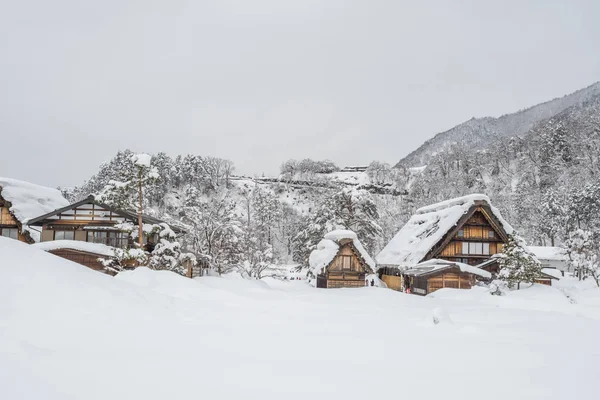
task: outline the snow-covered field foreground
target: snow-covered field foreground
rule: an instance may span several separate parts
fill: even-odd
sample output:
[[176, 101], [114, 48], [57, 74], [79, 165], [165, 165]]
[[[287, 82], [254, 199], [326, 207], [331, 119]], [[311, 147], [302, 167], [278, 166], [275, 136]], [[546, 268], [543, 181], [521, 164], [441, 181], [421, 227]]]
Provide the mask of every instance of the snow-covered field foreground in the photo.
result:
[[[417, 398], [472, 399], [599, 399], [600, 353], [600, 292], [591, 286], [563, 283], [564, 289], [537, 286], [501, 297], [491, 296], [482, 289], [438, 291], [433, 297], [424, 298], [377, 288], [318, 290], [303, 283], [269, 280], [261, 282], [222, 278], [204, 278], [194, 281], [169, 273], [141, 269], [111, 278], [13, 240], [0, 238], [0, 399], [320, 399]], [[433, 324], [433, 315], [441, 322]]]

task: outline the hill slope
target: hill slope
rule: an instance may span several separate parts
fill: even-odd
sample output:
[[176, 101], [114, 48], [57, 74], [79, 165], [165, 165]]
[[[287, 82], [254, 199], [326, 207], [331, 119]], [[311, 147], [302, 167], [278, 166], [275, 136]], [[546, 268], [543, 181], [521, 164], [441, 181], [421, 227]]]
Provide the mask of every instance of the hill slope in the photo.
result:
[[490, 117], [474, 118], [437, 135], [427, 141], [417, 149], [398, 162], [396, 166], [415, 167], [428, 164], [432, 156], [443, 151], [454, 144], [459, 144], [468, 150], [478, 150], [486, 148], [492, 140], [502, 137], [522, 136], [537, 124], [552, 117], [570, 107], [580, 105], [593, 98], [600, 95], [600, 81], [585, 88], [563, 97], [539, 104], [524, 110], [496, 118]]

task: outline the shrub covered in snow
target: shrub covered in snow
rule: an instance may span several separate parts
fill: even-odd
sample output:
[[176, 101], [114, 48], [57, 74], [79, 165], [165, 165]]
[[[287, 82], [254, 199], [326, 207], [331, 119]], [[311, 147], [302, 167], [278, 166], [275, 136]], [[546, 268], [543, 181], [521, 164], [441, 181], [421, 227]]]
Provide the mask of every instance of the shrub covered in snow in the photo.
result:
[[515, 283], [519, 289], [521, 282], [532, 284], [541, 274], [541, 264], [533, 254], [527, 248], [523, 239], [515, 233], [511, 233], [509, 237], [508, 243], [504, 246], [499, 259], [500, 270], [498, 274], [498, 278], [506, 282], [509, 288], [515, 287]]

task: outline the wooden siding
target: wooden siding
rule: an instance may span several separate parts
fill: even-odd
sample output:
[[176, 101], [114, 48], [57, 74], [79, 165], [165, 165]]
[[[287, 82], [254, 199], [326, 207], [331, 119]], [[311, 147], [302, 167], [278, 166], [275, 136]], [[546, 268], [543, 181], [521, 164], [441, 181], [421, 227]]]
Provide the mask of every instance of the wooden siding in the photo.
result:
[[381, 276], [381, 279], [387, 286], [390, 289], [401, 291], [403, 288], [403, 280], [401, 276], [398, 276], [386, 275], [385, 274]]
[[91, 223], [109, 224], [113, 223], [114, 224], [125, 221], [125, 218], [111, 211], [94, 204], [83, 204], [71, 209], [67, 210], [56, 215], [49, 217], [48, 220], [52, 220], [52, 224], [80, 224], [84, 222]]
[[7, 206], [2, 206], [0, 210], [0, 225], [10, 225], [17, 226], [18, 222], [10, 212]]
[[355, 288], [362, 287], [366, 286], [364, 279], [362, 280], [336, 280], [328, 279], [327, 282], [327, 288]]
[[[465, 262], [472, 265], [478, 264], [489, 258], [490, 256], [501, 252], [503, 247], [503, 238], [504, 234], [495, 229], [484, 214], [482, 210], [478, 208], [463, 224], [456, 229], [450, 241], [440, 252], [437, 257], [450, 261]], [[489, 246], [489, 251], [479, 254], [467, 253], [463, 253], [463, 243], [485, 243], [485, 247]]]
[[327, 267], [325, 272], [317, 276], [317, 287], [322, 288], [362, 287], [367, 285], [365, 283], [367, 268], [362, 258], [358, 256], [351, 241], [340, 242], [340, 248], [336, 256]]
[[473, 280], [472, 275], [467, 274], [452, 272], [446, 272], [446, 273], [436, 276], [428, 278], [427, 283], [427, 294], [432, 293], [442, 288], [470, 289], [472, 286], [472, 282]]
[[27, 235], [23, 233], [20, 222], [13, 216], [5, 202], [0, 197], [0, 230], [5, 229], [17, 229], [17, 240], [27, 243], [33, 243], [33, 240]]
[[100, 256], [96, 254], [79, 251], [71, 249], [59, 249], [48, 251], [50, 253], [77, 263], [87, 267], [96, 271], [113, 275], [115, 275], [106, 271], [103, 266], [98, 259]]
[[[365, 272], [364, 264], [360, 260], [349, 245], [344, 245], [340, 250], [335, 258], [330, 265], [329, 270], [330, 274], [335, 271], [344, 271], [344, 262], [350, 261], [350, 271], [361, 272]], [[348, 271], [348, 269], [345, 270]]]

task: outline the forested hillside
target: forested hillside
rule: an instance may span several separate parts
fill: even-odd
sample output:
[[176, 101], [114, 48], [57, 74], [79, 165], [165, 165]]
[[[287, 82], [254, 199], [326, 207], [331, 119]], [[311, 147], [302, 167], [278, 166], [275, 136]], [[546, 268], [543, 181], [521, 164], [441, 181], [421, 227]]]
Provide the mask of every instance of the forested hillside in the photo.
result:
[[[517, 132], [554, 109], [562, 109], [559, 113], [538, 121], [525, 131], [514, 135], [495, 135], [488, 119], [468, 121], [470, 133], [461, 135], [457, 142], [448, 142], [435, 154], [429, 154], [427, 166], [408, 167], [402, 162], [394, 168], [375, 160], [365, 171], [358, 168], [341, 169], [331, 161], [291, 160], [283, 164], [279, 177], [245, 177], [236, 175], [233, 161], [197, 155], [170, 157], [163, 153], [155, 154], [150, 162], [158, 172], [158, 179], [145, 188], [146, 212], [186, 226], [190, 232], [183, 240], [187, 249], [205, 258], [220, 272], [240, 267], [247, 275], [260, 276], [270, 264], [296, 262], [302, 265], [310, 252], [327, 231], [337, 228], [354, 229], [371, 254], [375, 255], [386, 244], [417, 208], [427, 204], [470, 193], [485, 193], [530, 244], [565, 244], [578, 228], [598, 232], [600, 216], [600, 95], [600, 85], [595, 85], [573, 95], [493, 122], [496, 127], [502, 125], [505, 133], [519, 120]], [[82, 186], [63, 191], [72, 200], [101, 193], [116, 182], [127, 181], [135, 172], [131, 150], [121, 151]], [[478, 142], [481, 146], [468, 145]]]
[[487, 117], [479, 118], [473, 118], [446, 131], [438, 134], [427, 141], [417, 149], [398, 162], [397, 167], [415, 167], [427, 165], [435, 155], [457, 144], [468, 150], [473, 151], [488, 148], [491, 142], [500, 137], [512, 137], [524, 135], [539, 123], [553, 117], [570, 107], [582, 105], [600, 94], [600, 82], [597, 83], [568, 95], [510, 114], [503, 115], [498, 118]]

